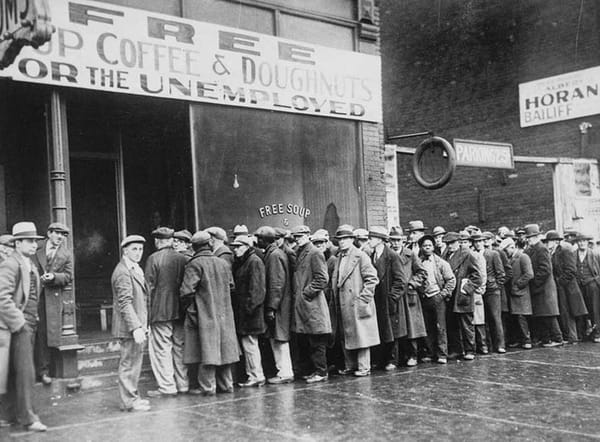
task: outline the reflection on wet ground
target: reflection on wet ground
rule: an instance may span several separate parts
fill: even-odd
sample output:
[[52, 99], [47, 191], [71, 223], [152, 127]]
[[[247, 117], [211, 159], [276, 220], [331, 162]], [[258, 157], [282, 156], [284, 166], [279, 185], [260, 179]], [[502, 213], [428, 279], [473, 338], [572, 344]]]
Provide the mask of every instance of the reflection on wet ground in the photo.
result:
[[143, 413], [119, 413], [116, 390], [79, 394], [54, 406], [40, 407], [40, 417], [50, 428], [46, 435], [32, 435], [13, 428], [11, 436], [18, 440], [70, 441], [205, 440], [328, 440], [483, 440], [577, 440], [600, 439], [600, 345], [588, 343], [560, 348], [511, 351], [507, 354], [480, 357], [474, 362], [452, 361], [446, 366], [423, 364], [414, 369], [403, 368], [391, 374], [376, 372], [368, 378], [333, 377], [327, 383], [308, 385], [301, 382], [249, 390], [236, 390], [234, 394], [205, 398], [184, 395], [176, 398], [152, 400], [152, 411]]

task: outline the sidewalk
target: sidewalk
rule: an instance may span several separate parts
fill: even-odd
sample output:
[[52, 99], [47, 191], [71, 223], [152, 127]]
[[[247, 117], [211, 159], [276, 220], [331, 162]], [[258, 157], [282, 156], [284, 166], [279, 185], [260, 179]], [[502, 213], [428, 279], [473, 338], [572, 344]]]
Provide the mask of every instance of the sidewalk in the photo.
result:
[[[37, 407], [41, 418], [50, 428], [46, 434], [31, 434], [16, 428], [0, 434], [0, 439], [31, 441], [120, 441], [265, 440], [269, 441], [294, 440], [451, 440], [600, 440], [600, 344], [585, 343], [558, 348], [511, 351], [507, 354], [478, 357], [474, 362], [452, 361], [446, 366], [422, 364], [415, 369], [403, 368], [391, 374], [377, 372], [368, 378], [334, 377], [326, 383], [308, 385], [302, 382], [244, 390], [209, 398], [184, 395], [175, 398], [151, 400], [153, 411], [138, 413], [119, 412], [117, 389], [75, 394]], [[140, 388], [144, 392], [154, 385], [147, 383]]]

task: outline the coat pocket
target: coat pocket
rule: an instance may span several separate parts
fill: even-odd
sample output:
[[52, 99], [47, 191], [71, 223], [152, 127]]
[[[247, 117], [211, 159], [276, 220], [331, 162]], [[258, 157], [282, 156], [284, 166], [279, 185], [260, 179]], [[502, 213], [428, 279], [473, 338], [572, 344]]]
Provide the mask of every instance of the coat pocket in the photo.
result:
[[357, 309], [358, 317], [362, 319], [363, 318], [367, 318], [373, 315], [373, 311], [372, 304], [370, 303], [366, 303], [362, 301], [358, 300], [358, 305]]

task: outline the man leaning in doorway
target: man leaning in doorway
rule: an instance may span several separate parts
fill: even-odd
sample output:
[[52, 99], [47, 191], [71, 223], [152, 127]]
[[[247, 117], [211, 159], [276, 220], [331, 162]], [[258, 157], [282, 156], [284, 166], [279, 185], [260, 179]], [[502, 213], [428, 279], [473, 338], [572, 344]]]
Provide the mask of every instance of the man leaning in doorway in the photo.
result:
[[35, 352], [36, 374], [43, 384], [48, 385], [52, 382], [49, 371], [50, 363], [50, 350], [48, 346], [48, 335], [60, 333], [60, 330], [53, 330], [48, 327], [61, 327], [61, 316], [47, 318], [47, 300], [55, 296], [57, 300], [61, 301], [61, 291], [73, 280], [73, 256], [66, 244], [66, 239], [70, 232], [67, 226], [57, 221], [49, 225], [47, 231], [47, 239], [41, 242], [33, 259], [41, 276], [42, 289], [38, 305], [39, 322], [36, 335]]
[[[38, 320], [38, 310], [37, 306], [40, 292], [40, 284], [38, 272], [31, 260], [37, 249], [37, 240], [44, 238], [37, 235], [36, 226], [30, 222], [19, 222], [13, 226], [12, 233], [15, 239], [15, 251], [0, 264], [0, 349], [10, 347], [10, 354], [0, 354], [0, 395], [6, 393], [8, 385], [7, 410], [11, 412], [19, 423], [31, 431], [42, 432], [48, 428], [40, 421], [33, 408], [33, 386], [35, 381], [34, 352], [33, 348]], [[13, 416], [9, 416], [10, 422]]]
[[149, 401], [141, 398], [138, 391], [138, 384], [142, 365], [144, 344], [146, 340], [148, 317], [147, 313], [148, 287], [144, 278], [144, 274], [139, 264], [142, 258], [145, 239], [139, 235], [129, 235], [121, 243], [123, 257], [114, 269], [111, 279], [113, 298], [113, 307], [112, 330], [113, 336], [120, 339], [120, 355], [118, 371], [118, 380], [122, 411], [150, 411]]
[[148, 397], [174, 396], [178, 393], [187, 393], [189, 388], [188, 381], [187, 369], [183, 362], [183, 343], [184, 339], [183, 318], [180, 310], [179, 299], [179, 292], [182, 281], [187, 260], [183, 254], [176, 252], [173, 248], [173, 240], [174, 230], [167, 227], [159, 227], [152, 232], [157, 251], [148, 257], [145, 268], [145, 276], [149, 289], [150, 302], [149, 321], [150, 325], [149, 346], [149, 354], [152, 370], [157, 383], [157, 390], [148, 391]]

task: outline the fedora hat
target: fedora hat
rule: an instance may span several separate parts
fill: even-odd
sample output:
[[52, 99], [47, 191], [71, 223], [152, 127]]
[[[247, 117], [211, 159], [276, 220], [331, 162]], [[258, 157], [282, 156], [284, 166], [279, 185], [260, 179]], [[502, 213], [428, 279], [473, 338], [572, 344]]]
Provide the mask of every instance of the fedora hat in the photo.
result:
[[475, 232], [477, 233], [473, 233], [470, 237], [471, 241], [482, 241], [486, 239], [485, 235], [484, 234], [480, 232]]
[[[336, 231], [335, 239], [350, 238], [354, 238], [355, 236], [353, 227], [350, 225], [340, 225]], [[368, 231], [367, 234], [368, 236]]]
[[373, 237], [380, 238], [386, 241], [389, 239], [389, 236], [386, 228], [378, 226], [374, 226], [369, 229], [368, 234], [369, 237]]
[[230, 246], [233, 247], [245, 246], [252, 247], [254, 244], [253, 240], [250, 236], [246, 235], [240, 235], [235, 238], [233, 242], [231, 242]]
[[554, 230], [551, 230], [547, 231], [545, 236], [544, 241], [559, 241], [563, 239], [563, 238], [559, 233], [558, 231]]
[[293, 236], [297, 236], [310, 235], [311, 231], [309, 227], [304, 225], [294, 227], [291, 231], [291, 235]]
[[367, 240], [369, 235], [369, 234], [368, 230], [362, 228], [358, 228], [353, 231], [354, 237], [357, 239], [363, 240]]
[[409, 221], [408, 226], [408, 230], [409, 232], [416, 231], [423, 231], [427, 229], [425, 227], [422, 220], [415, 220], [413, 221]]
[[326, 242], [329, 240], [329, 236], [324, 233], [324, 229], [320, 229], [310, 236], [310, 238], [311, 242], [315, 243]]
[[433, 236], [435, 236], [442, 235], [447, 233], [443, 226], [435, 226], [433, 230]]
[[233, 234], [234, 236], [247, 235], [249, 234], [249, 231], [246, 225], [242, 224], [240, 225], [236, 225], [233, 229]]
[[403, 240], [404, 238], [403, 231], [401, 227], [399, 226], [393, 226], [395, 227], [391, 227], [389, 234], [389, 239], [399, 240]]
[[458, 232], [458, 234], [459, 238], [457, 239], [462, 240], [469, 240], [471, 239], [471, 235], [465, 230]]
[[593, 240], [593, 237], [590, 235], [584, 234], [579, 232], [575, 238], [575, 241], [589, 241]]
[[460, 238], [459, 234], [456, 232], [449, 232], [445, 234], [443, 238], [443, 242], [447, 243], [451, 243], [459, 240]]
[[525, 236], [527, 237], [531, 237], [536, 236], [541, 234], [540, 229], [538, 224], [529, 224], [525, 226]]
[[24, 239], [43, 239], [43, 237], [37, 234], [37, 230], [35, 224], [32, 222], [18, 222], [13, 226], [12, 230], [12, 234], [15, 240]]

